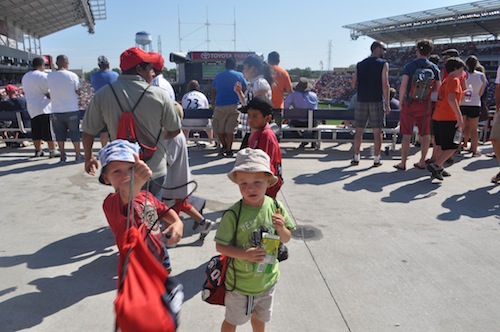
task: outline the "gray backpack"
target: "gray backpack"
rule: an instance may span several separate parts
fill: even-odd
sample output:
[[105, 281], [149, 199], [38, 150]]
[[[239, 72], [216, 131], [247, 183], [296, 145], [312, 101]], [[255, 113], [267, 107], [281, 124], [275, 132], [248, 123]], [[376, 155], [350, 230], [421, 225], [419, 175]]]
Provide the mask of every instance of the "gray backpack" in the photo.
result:
[[408, 97], [409, 101], [427, 101], [429, 98], [434, 85], [435, 79], [435, 75], [430, 64], [426, 67], [418, 67], [414, 73], [411, 80], [411, 85], [408, 93]]

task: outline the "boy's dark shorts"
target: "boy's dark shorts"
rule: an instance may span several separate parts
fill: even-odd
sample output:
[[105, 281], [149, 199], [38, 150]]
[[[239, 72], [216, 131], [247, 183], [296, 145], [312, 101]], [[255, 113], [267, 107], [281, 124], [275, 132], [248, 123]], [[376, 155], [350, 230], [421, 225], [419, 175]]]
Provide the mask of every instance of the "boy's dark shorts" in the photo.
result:
[[458, 144], [453, 143], [453, 139], [455, 134], [457, 121], [439, 121], [433, 120], [434, 129], [434, 133], [436, 145], [440, 145], [442, 150], [454, 150], [458, 148]]

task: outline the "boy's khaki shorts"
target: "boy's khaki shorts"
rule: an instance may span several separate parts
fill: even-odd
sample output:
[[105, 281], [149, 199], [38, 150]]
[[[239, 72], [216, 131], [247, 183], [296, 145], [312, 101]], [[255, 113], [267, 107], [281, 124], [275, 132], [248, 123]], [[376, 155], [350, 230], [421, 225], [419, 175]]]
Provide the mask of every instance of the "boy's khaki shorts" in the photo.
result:
[[[270, 321], [271, 317], [274, 298], [274, 294], [276, 285], [274, 285], [258, 296], [248, 296], [240, 294], [234, 291], [226, 291], [225, 296], [225, 306], [226, 308], [225, 319], [229, 324], [236, 325], [242, 325], [249, 321], [252, 315], [255, 314], [256, 318], [265, 323]], [[246, 310], [249, 306], [252, 310]]]

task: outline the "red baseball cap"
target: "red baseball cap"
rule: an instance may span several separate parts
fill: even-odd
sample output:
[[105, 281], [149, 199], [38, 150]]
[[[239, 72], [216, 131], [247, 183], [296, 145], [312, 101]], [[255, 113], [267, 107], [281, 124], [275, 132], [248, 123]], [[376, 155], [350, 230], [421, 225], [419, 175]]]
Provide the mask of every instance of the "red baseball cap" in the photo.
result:
[[148, 53], [156, 59], [152, 62], [152, 64], [155, 70], [162, 71], [164, 66], [164, 59], [162, 55], [158, 53], [154, 52], [150, 52]]
[[5, 89], [6, 93], [7, 92], [13, 93], [17, 91], [18, 89], [17, 87], [11, 84], [7, 84], [9, 85], [6, 85], [4, 89]]
[[122, 71], [128, 70], [136, 66], [142, 62], [151, 63], [151, 64], [156, 61], [156, 57], [146, 52], [140, 48], [136, 47], [132, 47], [123, 52], [120, 57], [120, 67]]

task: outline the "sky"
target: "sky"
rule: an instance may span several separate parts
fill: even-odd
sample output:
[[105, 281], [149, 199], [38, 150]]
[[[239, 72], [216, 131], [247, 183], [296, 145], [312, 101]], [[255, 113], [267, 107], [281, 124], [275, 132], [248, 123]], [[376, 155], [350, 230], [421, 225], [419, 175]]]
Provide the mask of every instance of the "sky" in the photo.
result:
[[82, 69], [87, 72], [97, 67], [97, 56], [106, 55], [110, 61], [111, 68], [119, 68], [119, 55], [128, 48], [135, 46], [135, 34], [143, 30], [151, 34], [153, 51], [158, 52], [158, 39], [161, 39], [161, 52], [165, 59], [165, 67], [172, 69], [176, 66], [168, 60], [170, 52], [207, 51], [234, 51], [236, 38], [236, 51], [254, 51], [265, 56], [272, 51], [277, 51], [281, 57], [280, 66], [287, 69], [308, 67], [314, 70], [328, 69], [336, 67], [347, 67], [370, 55], [369, 47], [373, 40], [365, 36], [351, 41], [350, 30], [341, 26], [365, 21], [466, 3], [465, 1], [442, 0], [422, 0], [399, 2], [392, 0], [355, 0], [347, 1], [325, 0], [294, 1], [268, 0], [237, 1], [201, 0], [179, 1], [157, 0], [106, 0], [106, 20], [95, 21], [95, 33], [90, 35], [85, 27], [78, 25], [52, 34], [41, 39], [42, 53], [55, 57], [60, 54], [68, 55], [71, 69]]

